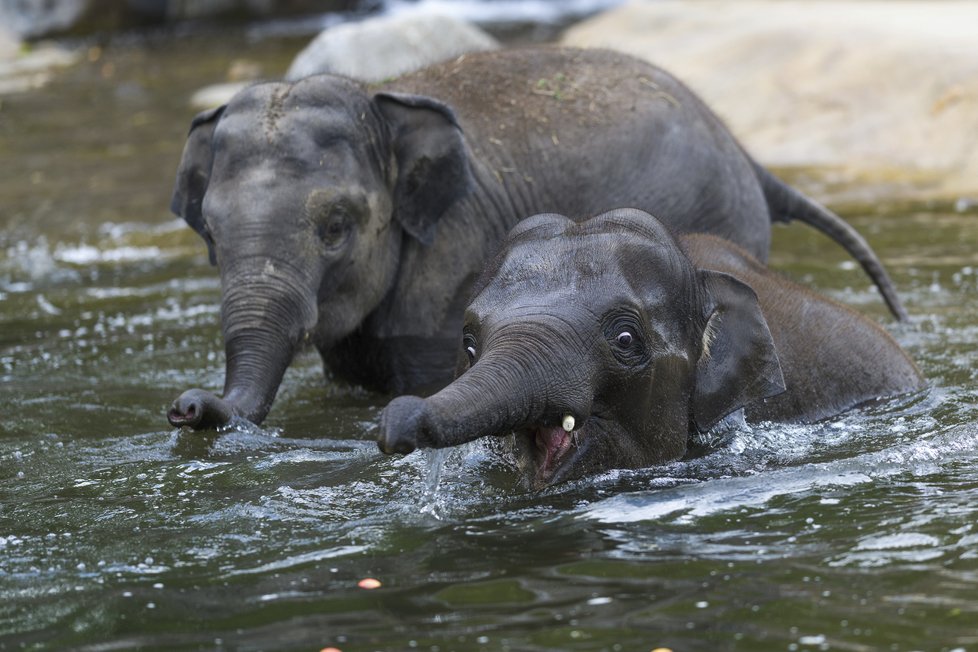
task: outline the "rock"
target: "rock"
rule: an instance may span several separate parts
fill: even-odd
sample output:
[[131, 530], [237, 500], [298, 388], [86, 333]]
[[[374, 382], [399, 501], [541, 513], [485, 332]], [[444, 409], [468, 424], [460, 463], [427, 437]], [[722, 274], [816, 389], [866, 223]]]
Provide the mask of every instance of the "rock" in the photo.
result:
[[193, 93], [190, 100], [191, 107], [200, 110], [208, 109], [220, 106], [227, 103], [236, 94], [253, 83], [251, 82], [244, 82], [229, 82], [210, 85], [202, 88]]
[[496, 48], [498, 44], [492, 37], [476, 27], [451, 17], [431, 14], [409, 15], [375, 17], [353, 23], [345, 23], [325, 29], [303, 50], [298, 54], [285, 75], [285, 79], [294, 80], [317, 73], [334, 72], [367, 81], [377, 81], [417, 69], [429, 64], [453, 58], [465, 53]]
[[259, 62], [246, 59], [236, 59], [230, 63], [226, 76], [227, 82], [210, 85], [200, 89], [193, 94], [190, 101], [192, 107], [200, 110], [212, 108], [225, 104], [236, 94], [259, 79], [263, 76], [263, 68]]
[[[833, 175], [881, 194], [936, 197], [950, 197], [978, 193], [978, 42], [978, 3], [937, 0], [808, 2], [803, 0], [752, 0], [743, 2], [658, 0], [624, 5], [570, 28], [561, 39], [567, 45], [616, 48], [659, 64], [692, 86], [728, 124], [757, 159], [774, 168], [821, 168], [823, 181]], [[872, 195], [842, 198], [872, 200]]]
[[[296, 56], [285, 75], [285, 79], [293, 80], [319, 73], [332, 72], [370, 81], [378, 81], [469, 52], [499, 47], [496, 40], [476, 27], [451, 17], [428, 14], [371, 17], [355, 23], [345, 23], [325, 29]], [[194, 108], [205, 109], [225, 104], [238, 92], [249, 85], [248, 81], [234, 81], [234, 75], [229, 71], [229, 82], [207, 86], [194, 93], [190, 102]]]

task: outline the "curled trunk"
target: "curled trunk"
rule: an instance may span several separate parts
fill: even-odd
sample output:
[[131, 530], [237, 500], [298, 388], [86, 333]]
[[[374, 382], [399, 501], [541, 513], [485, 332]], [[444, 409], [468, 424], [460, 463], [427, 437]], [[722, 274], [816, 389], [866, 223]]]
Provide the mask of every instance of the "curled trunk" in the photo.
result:
[[169, 409], [168, 418], [172, 425], [203, 429], [219, 427], [227, 424], [235, 415], [260, 425], [269, 411], [285, 372], [299, 346], [316, 322], [315, 292], [299, 280], [283, 273], [268, 273], [276, 267], [266, 262], [261, 274], [250, 276], [227, 273], [223, 276], [224, 293], [221, 312], [226, 354], [226, 374], [223, 399], [203, 390], [190, 390], [181, 395]]
[[[521, 355], [487, 353], [481, 360], [443, 390], [426, 399], [410, 396], [398, 397], [387, 406], [381, 416], [381, 431], [377, 442], [384, 453], [408, 453], [417, 448], [441, 448], [455, 446], [484, 437], [503, 436], [531, 424], [548, 424], [559, 427], [569, 414], [582, 423], [590, 413], [592, 382], [581, 367], [558, 378], [551, 364], [545, 363], [539, 355], [524, 349]], [[546, 359], [554, 359], [551, 351]]]

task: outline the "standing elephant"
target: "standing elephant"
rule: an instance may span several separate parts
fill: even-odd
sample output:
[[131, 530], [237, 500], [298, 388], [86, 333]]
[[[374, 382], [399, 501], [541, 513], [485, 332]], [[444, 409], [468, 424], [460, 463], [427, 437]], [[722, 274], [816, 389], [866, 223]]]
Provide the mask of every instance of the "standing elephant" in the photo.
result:
[[653, 66], [614, 52], [540, 48], [471, 54], [374, 87], [333, 75], [314, 76], [291, 83], [265, 83], [243, 90], [226, 105], [194, 118], [177, 175], [171, 208], [202, 236], [222, 279], [221, 314], [227, 364], [223, 399], [203, 390], [188, 390], [174, 402], [167, 415], [173, 426], [215, 427], [238, 415], [259, 424], [268, 413], [284, 373], [300, 344], [312, 342], [335, 374], [375, 389], [398, 392], [440, 387], [451, 379], [453, 342], [470, 287], [509, 229], [524, 215], [555, 210], [579, 219], [621, 205], [653, 211], [679, 232], [710, 232], [738, 243], [763, 261], [767, 258], [772, 220], [800, 219], [831, 235], [864, 266], [897, 316], [905, 315], [886, 273], [865, 241], [847, 223], [781, 182], [751, 160], [711, 111], [678, 81]]
[[619, 209], [579, 223], [557, 214], [538, 215], [520, 223], [476, 287], [474, 299], [466, 311], [460, 346], [456, 345], [459, 377], [427, 400], [409, 395], [392, 400], [381, 415], [380, 449], [387, 453], [407, 453], [419, 447], [449, 447], [480, 438], [514, 434], [514, 453], [532, 489], [613, 468], [638, 468], [681, 458], [693, 432], [706, 433], [728, 415], [744, 409], [747, 421], [816, 421], [872, 400], [920, 390], [925, 385], [915, 364], [883, 329], [854, 311], [770, 272], [741, 247], [708, 234], [684, 235], [677, 241], [657, 219], [637, 209]]

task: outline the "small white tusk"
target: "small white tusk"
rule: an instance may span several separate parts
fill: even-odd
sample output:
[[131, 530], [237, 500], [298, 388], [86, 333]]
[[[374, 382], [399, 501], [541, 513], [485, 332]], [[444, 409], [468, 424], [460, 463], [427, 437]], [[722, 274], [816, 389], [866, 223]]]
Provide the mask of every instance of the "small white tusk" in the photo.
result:
[[565, 431], [569, 433], [574, 429], [575, 424], [575, 420], [573, 416], [569, 414], [563, 418], [562, 426]]

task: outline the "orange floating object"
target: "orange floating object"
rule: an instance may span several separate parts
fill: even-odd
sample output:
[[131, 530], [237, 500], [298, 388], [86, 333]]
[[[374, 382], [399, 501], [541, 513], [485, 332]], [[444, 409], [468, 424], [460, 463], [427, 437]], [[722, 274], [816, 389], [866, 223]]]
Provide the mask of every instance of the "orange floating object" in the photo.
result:
[[380, 581], [376, 579], [372, 578], [364, 578], [357, 583], [360, 588], [369, 590], [378, 588], [382, 585]]
[[328, 648], [323, 648], [319, 651], [321, 652], [343, 652], [338, 648], [332, 647], [326, 647]]

